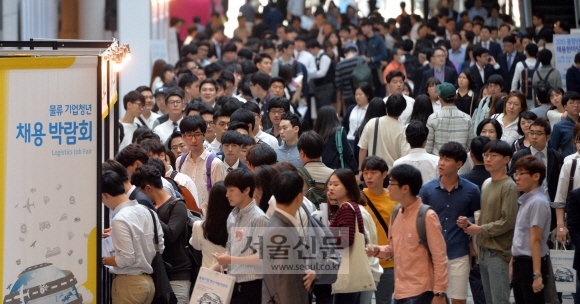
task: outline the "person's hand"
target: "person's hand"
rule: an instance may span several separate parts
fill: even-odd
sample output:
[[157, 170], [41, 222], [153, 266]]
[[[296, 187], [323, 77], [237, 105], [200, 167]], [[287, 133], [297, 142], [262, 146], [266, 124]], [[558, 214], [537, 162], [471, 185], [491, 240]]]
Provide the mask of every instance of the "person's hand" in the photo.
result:
[[557, 241], [561, 243], [562, 245], [566, 245], [566, 237], [568, 233], [568, 229], [563, 225], [558, 225], [557, 228]]
[[544, 287], [543, 281], [542, 277], [536, 278], [538, 279], [533, 280], [533, 282], [532, 286], [534, 293], [537, 293], [541, 291]]
[[434, 296], [432, 302], [432, 304], [447, 304], [445, 298], [441, 298], [437, 296]]
[[466, 216], [460, 216], [457, 221], [457, 224], [459, 227], [464, 229], [468, 227], [469, 222]]
[[223, 253], [212, 253], [213, 258], [219, 263], [221, 267], [226, 268], [231, 262], [232, 261], [231, 256]]
[[468, 225], [467, 227], [463, 229], [465, 233], [471, 236], [477, 235], [478, 234], [482, 232], [482, 228], [479, 226], [472, 223], [468, 221]]
[[366, 248], [365, 247], [365, 251], [368, 257], [375, 257], [380, 251], [380, 246], [376, 246], [372, 244], [368, 244]]
[[305, 271], [305, 275], [303, 278], [303, 282], [304, 286], [307, 291], [310, 291], [316, 277], [316, 272], [312, 270], [307, 270]]
[[111, 228], [107, 228], [103, 230], [102, 234], [102, 238], [106, 238], [110, 236]]

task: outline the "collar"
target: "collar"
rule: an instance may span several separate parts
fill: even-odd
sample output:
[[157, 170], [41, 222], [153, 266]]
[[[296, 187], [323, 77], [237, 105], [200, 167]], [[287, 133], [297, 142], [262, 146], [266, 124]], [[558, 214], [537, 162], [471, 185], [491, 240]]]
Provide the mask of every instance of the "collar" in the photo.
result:
[[238, 206], [235, 207], [232, 211], [232, 215], [235, 217], [239, 217], [250, 212], [255, 206], [257, 206], [255, 201], [253, 198], [252, 201], [244, 208], [240, 210]]
[[530, 146], [530, 150], [532, 154], [530, 154], [536, 156], [536, 153], [541, 152], [543, 153], [545, 157], [548, 157], [548, 153], [547, 144], [546, 145], [542, 151], [539, 151], [534, 148], [535, 147]]
[[137, 186], [133, 185], [132, 186], [128, 192], [126, 194], [129, 198], [134, 191], [135, 191], [136, 187]]
[[541, 186], [538, 187], [527, 193], [522, 194], [518, 199], [518, 204], [521, 205], [525, 205], [529, 200], [531, 198], [537, 194], [542, 194], [543, 196], [543, 191]]
[[279, 208], [276, 208], [275, 212], [279, 212], [282, 216], [286, 217], [292, 224], [292, 225], [297, 228], [302, 226], [301, 225], [297, 218], [284, 211]]

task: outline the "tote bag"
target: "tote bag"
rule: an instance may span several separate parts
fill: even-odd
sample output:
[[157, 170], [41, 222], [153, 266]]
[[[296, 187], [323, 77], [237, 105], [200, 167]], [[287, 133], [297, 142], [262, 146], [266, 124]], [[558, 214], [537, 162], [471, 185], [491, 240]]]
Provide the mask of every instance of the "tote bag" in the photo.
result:
[[[332, 294], [339, 293], [349, 293], [365, 291], [375, 291], [376, 288], [374, 280], [365, 250], [364, 234], [358, 231], [358, 220], [355, 216], [355, 236], [352, 246], [342, 249], [338, 249], [342, 257], [342, 261], [338, 273], [338, 277], [336, 281], [332, 286]], [[350, 208], [354, 210], [353, 206], [349, 203]]]

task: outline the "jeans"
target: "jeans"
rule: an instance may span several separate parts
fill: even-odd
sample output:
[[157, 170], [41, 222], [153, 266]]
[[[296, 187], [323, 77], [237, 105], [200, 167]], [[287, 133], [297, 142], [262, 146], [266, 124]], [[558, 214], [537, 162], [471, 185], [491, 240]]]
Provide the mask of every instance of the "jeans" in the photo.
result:
[[174, 281], [170, 281], [170, 284], [179, 304], [188, 304], [189, 302], [189, 294], [191, 282], [187, 280], [176, 280]]
[[376, 304], [384, 304], [391, 303], [392, 296], [394, 291], [394, 268], [383, 268], [383, 272], [380, 278], [380, 280], [377, 286], [377, 290], [375, 292]]
[[428, 291], [421, 294], [421, 295], [409, 298], [399, 299], [393, 299], [392, 304], [431, 304], [434, 296], [434, 294], [432, 291]]
[[487, 303], [500, 304], [510, 304], [509, 262], [504, 260], [493, 251], [483, 247], [480, 256], [480, 265], [481, 277], [486, 300]]

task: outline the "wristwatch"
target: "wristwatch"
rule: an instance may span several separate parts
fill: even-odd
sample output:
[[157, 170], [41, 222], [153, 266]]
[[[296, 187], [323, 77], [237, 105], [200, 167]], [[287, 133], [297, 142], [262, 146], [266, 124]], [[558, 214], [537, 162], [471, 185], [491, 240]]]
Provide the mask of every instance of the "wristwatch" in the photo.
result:
[[441, 293], [437, 293], [434, 295], [440, 298], [447, 298], [447, 294], [444, 292], [439, 292]]
[[533, 273], [532, 276], [533, 274], [533, 278], [534, 280], [542, 277], [541, 273]]

